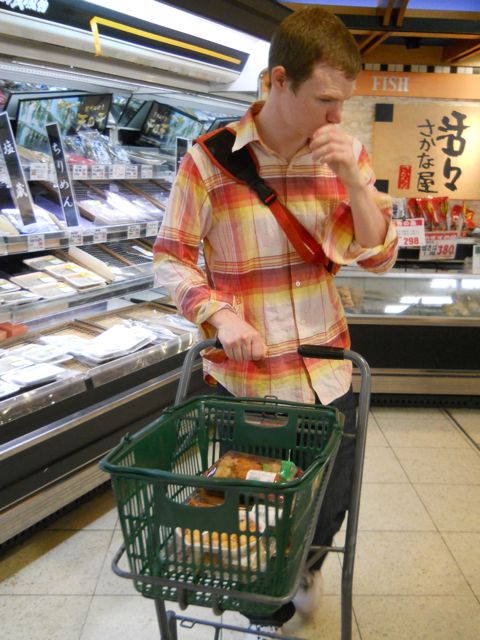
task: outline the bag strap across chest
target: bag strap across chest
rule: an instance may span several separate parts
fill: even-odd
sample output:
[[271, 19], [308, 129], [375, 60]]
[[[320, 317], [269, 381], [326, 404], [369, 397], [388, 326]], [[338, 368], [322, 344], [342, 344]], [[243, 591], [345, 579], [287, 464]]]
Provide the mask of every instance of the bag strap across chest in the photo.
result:
[[236, 133], [229, 128], [225, 127], [199, 137], [196, 141], [202, 148], [214, 164], [226, 175], [235, 181], [248, 186], [258, 197], [262, 203], [269, 207], [279, 224], [302, 259], [308, 263], [321, 265], [325, 267], [328, 272], [335, 275], [341, 267], [332, 262], [325, 254], [321, 246], [309, 232], [297, 219], [279, 200], [276, 193], [260, 176], [258, 170], [258, 161], [252, 149], [247, 145], [236, 151], [232, 151]]

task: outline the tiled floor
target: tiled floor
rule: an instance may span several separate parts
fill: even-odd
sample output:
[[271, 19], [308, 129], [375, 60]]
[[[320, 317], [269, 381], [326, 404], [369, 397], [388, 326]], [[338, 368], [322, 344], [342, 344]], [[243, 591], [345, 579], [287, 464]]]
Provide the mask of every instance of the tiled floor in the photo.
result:
[[[354, 640], [478, 640], [480, 636], [480, 453], [475, 444], [480, 442], [480, 411], [372, 408], [369, 428], [354, 583]], [[59, 520], [0, 558], [0, 637], [10, 640], [157, 640], [159, 635], [153, 602], [136, 594], [130, 582], [113, 575], [110, 566], [111, 557], [122, 541], [111, 493], [105, 492]], [[332, 554], [323, 567], [323, 595], [315, 618], [307, 624], [294, 619], [286, 630], [308, 640], [335, 640], [339, 639], [340, 557]], [[197, 626], [191, 630], [181, 628], [179, 640], [214, 638], [211, 629]], [[208, 610], [190, 608], [187, 612], [190, 616], [213, 617]], [[225, 613], [224, 622], [239, 623], [241, 616]], [[234, 632], [223, 632], [223, 640], [239, 638]]]

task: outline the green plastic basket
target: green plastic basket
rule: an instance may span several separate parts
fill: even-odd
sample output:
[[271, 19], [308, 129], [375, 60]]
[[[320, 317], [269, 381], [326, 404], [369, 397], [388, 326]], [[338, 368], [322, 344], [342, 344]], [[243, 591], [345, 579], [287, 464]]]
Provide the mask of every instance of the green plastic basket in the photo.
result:
[[[134, 580], [136, 589], [145, 596], [176, 601], [183, 585], [189, 585], [183, 596], [190, 605], [213, 606], [214, 601], [220, 608], [260, 614], [275, 610], [279, 605], [241, 597], [245, 594], [256, 594], [281, 600], [292, 593], [311, 540], [325, 473], [329, 463], [340, 442], [344, 416], [333, 408], [291, 403], [278, 400], [200, 396], [165, 410], [158, 419], [133, 436], [128, 436], [100, 462], [100, 467], [111, 475], [130, 569], [133, 575], [159, 577], [169, 580], [167, 584], [147, 583]], [[270, 457], [291, 460], [305, 473], [299, 478], [283, 484], [233, 479], [207, 478], [201, 475], [228, 449]], [[222, 503], [208, 508], [185, 504], [199, 487], [220, 492]]]

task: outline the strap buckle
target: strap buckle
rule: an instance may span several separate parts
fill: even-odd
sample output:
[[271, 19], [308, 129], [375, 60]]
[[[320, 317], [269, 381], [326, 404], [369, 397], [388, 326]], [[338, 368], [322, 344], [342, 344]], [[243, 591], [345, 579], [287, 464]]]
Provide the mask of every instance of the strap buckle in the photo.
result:
[[277, 198], [276, 193], [264, 182], [262, 178], [257, 177], [257, 179], [249, 183], [250, 188], [255, 191], [255, 192], [264, 205], [270, 206]]

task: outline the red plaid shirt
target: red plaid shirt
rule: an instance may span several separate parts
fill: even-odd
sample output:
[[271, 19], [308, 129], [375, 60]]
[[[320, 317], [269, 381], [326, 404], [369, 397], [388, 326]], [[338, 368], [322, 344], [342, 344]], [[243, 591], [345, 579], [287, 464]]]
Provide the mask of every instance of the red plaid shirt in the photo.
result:
[[[268, 355], [264, 360], [239, 362], [218, 357], [204, 358], [204, 371], [237, 396], [261, 397], [269, 395], [297, 402], [314, 402], [314, 390], [325, 404], [344, 394], [351, 384], [351, 363], [343, 361], [328, 361], [298, 357], [298, 344], [318, 344], [348, 348], [350, 343], [346, 319], [336, 288], [334, 278], [322, 267], [304, 262], [288, 240], [269, 208], [261, 203], [249, 187], [237, 183], [223, 174], [197, 145], [185, 156], [172, 189], [165, 217], [154, 248], [156, 284], [166, 287], [183, 315], [201, 326], [206, 336], [214, 336], [214, 329], [207, 321], [213, 313], [224, 307], [232, 310], [258, 330], [267, 345]], [[387, 271], [395, 262], [397, 241], [395, 227], [391, 221], [391, 198], [373, 189], [374, 176], [366, 151], [357, 140], [354, 147], [362, 174], [374, 192], [375, 200], [389, 222], [384, 244], [371, 248], [363, 248], [354, 240], [352, 218], [344, 187], [327, 165], [314, 163], [309, 148], [303, 148], [287, 163], [260, 141], [253, 116], [261, 109], [261, 103], [255, 103], [238, 123], [230, 125], [237, 133], [233, 151], [249, 143], [259, 162], [260, 174], [276, 192], [280, 200], [322, 245], [325, 253], [333, 262], [344, 265], [356, 262], [363, 268], [377, 272]], [[202, 241], [209, 277], [197, 265], [200, 245]]]

